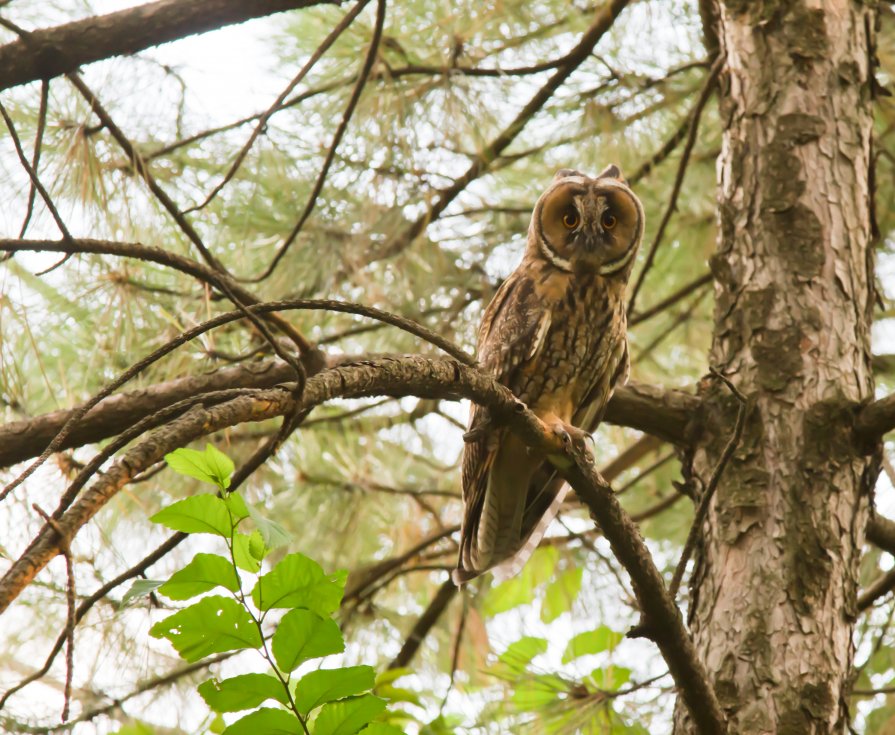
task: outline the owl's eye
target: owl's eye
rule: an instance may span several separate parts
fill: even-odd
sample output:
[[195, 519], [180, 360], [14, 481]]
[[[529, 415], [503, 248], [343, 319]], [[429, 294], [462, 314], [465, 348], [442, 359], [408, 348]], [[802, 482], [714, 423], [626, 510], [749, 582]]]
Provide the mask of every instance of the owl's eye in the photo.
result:
[[562, 222], [565, 227], [569, 229], [573, 229], [579, 225], [580, 218], [576, 210], [570, 209], [562, 216]]
[[601, 221], [602, 227], [606, 230], [611, 230], [616, 226], [618, 221], [616, 217], [610, 213], [607, 212], [603, 214]]

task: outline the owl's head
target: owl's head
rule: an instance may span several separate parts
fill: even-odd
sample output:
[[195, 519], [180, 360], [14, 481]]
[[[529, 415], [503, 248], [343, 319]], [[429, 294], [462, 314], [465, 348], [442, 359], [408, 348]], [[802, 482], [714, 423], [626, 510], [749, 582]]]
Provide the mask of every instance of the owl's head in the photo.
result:
[[644, 217], [642, 204], [625, 182], [618, 167], [611, 165], [593, 179], [576, 170], [562, 169], [556, 173], [552, 183], [539, 199], [534, 208], [529, 234], [529, 246], [535, 256], [542, 257], [559, 269], [570, 272], [595, 272], [605, 276], [627, 278], [643, 233]]

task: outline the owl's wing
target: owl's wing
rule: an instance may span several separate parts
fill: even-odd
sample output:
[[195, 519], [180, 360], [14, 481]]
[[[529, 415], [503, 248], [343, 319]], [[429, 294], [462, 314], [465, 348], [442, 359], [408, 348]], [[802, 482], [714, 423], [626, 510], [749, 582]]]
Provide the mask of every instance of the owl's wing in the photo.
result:
[[[484, 314], [478, 342], [478, 359], [483, 370], [517, 394], [519, 369], [535, 357], [543, 347], [550, 325], [550, 312], [536, 295], [534, 285], [530, 277], [517, 270], [501, 286]], [[461, 559], [468, 558], [477, 538], [489, 476], [500, 442], [501, 430], [490, 431], [486, 428], [482, 436], [464, 445], [462, 475], [465, 511], [461, 536]], [[469, 427], [473, 429], [488, 425], [487, 411], [475, 405], [471, 409]]]

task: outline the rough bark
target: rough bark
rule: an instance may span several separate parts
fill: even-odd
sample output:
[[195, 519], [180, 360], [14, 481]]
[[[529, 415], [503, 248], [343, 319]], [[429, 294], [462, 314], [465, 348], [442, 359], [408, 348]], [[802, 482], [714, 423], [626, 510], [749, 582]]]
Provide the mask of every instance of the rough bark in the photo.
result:
[[[727, 0], [720, 5], [718, 30], [725, 66], [720, 82], [723, 140], [719, 171], [720, 244], [711, 264], [716, 280], [715, 332], [710, 360], [752, 400], [745, 434], [712, 503], [691, 585], [690, 622], [696, 645], [735, 733], [841, 733], [847, 729], [846, 699], [851, 672], [858, 564], [877, 466], [874, 450], [856, 444], [852, 430], [858, 406], [873, 397], [869, 336], [873, 293], [870, 191], [871, 71], [868, 67], [872, 8], [852, 0], [756, 2]], [[704, 431], [691, 456], [690, 469], [698, 484], [707, 480], [731, 430], [737, 405], [721, 386], [703, 386]], [[694, 731], [687, 715], [678, 708], [676, 732]]]
[[92, 17], [51, 28], [35, 30], [19, 40], [0, 47], [0, 90], [37, 80], [47, 79], [74, 71], [81, 65], [116, 56], [136, 53], [150, 47], [185, 37], [287, 10], [319, 4], [325, 0], [202, 0], [161, 0], [106, 15]]
[[[112, 437], [156, 411], [186, 398], [204, 393], [232, 388], [266, 388], [294, 379], [294, 372], [290, 366], [275, 360], [263, 360], [200, 375], [163, 382], [140, 390], [111, 396], [90, 410], [67, 436], [59, 450], [81, 446]], [[673, 443], [683, 444], [687, 426], [695, 414], [699, 403], [695, 396], [676, 390], [665, 391], [657, 387], [644, 384], [632, 383], [616, 392], [607, 409], [606, 421], [641, 430]], [[38, 456], [70, 418], [73, 410], [60, 410], [32, 418], [0, 425], [0, 469]], [[332, 365], [343, 361], [364, 359], [372, 356], [332, 357]]]

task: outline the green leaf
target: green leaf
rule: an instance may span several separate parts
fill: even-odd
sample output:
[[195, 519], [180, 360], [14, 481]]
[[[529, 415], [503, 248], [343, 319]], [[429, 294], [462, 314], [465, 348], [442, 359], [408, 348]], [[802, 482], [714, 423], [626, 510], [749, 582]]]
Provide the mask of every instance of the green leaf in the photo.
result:
[[385, 709], [386, 705], [385, 701], [372, 695], [365, 695], [325, 705], [315, 721], [313, 731], [314, 735], [352, 735], [360, 730]]
[[330, 618], [324, 618], [310, 610], [296, 609], [289, 612], [282, 618], [272, 639], [272, 650], [278, 666], [282, 671], [292, 671], [304, 661], [344, 651], [345, 645], [338, 625]]
[[232, 712], [256, 707], [268, 699], [274, 699], [284, 704], [288, 704], [288, 696], [281, 682], [276, 678], [267, 674], [252, 673], [221, 680], [214, 678], [207, 680], [198, 686], [198, 692], [210, 707], [217, 712]]
[[133, 600], [148, 595], [163, 585], [164, 581], [160, 580], [136, 579], [132, 584], [123, 597], [121, 602], [122, 606], [126, 605]]
[[262, 514], [254, 507], [249, 505], [247, 510], [249, 515], [252, 519], [261, 535], [266, 549], [273, 549], [287, 544], [291, 542], [291, 535], [278, 523], [266, 517]]
[[564, 664], [582, 656], [614, 649], [625, 636], [620, 633], [616, 632], [605, 626], [601, 626], [593, 630], [581, 633], [573, 637], [568, 644], [562, 658]]
[[227, 506], [222, 499], [212, 495], [204, 494], [190, 497], [177, 502], [163, 509], [151, 517], [151, 521], [165, 526], [173, 530], [189, 533], [212, 533], [229, 539], [232, 531], [232, 525]]
[[220, 586], [234, 592], [239, 589], [239, 579], [230, 561], [218, 555], [203, 553], [198, 553], [186, 566], [175, 573], [159, 590], [163, 594], [171, 599], [178, 600], [184, 600], [203, 593]]
[[504, 653], [499, 656], [499, 661], [507, 665], [517, 671], [523, 671], [531, 661], [535, 657], [546, 652], [548, 648], [548, 641], [543, 638], [527, 636], [516, 641], [509, 646]]
[[243, 520], [249, 516], [249, 511], [247, 505], [241, 495], [236, 492], [226, 493], [221, 497], [233, 516], [235, 520]]
[[302, 732], [301, 726], [294, 714], [280, 709], [262, 708], [241, 718], [232, 724], [224, 731], [224, 735], [296, 735]]
[[253, 573], [257, 573], [261, 567], [261, 561], [264, 557], [264, 553], [259, 554], [255, 553], [259, 548], [263, 553], [263, 543], [259, 531], [253, 531], [252, 534], [237, 533], [233, 537], [233, 554], [236, 565], [240, 568]]
[[541, 610], [541, 620], [546, 623], [552, 622], [562, 614], [570, 610], [581, 589], [583, 571], [583, 567], [573, 567], [566, 570], [559, 575], [547, 586]]
[[299, 712], [304, 715], [322, 704], [360, 693], [371, 689], [375, 682], [375, 670], [369, 666], [355, 666], [328, 670], [319, 670], [308, 673], [297, 684], [295, 704]]
[[258, 608], [264, 612], [272, 608], [290, 608], [303, 607], [314, 611], [323, 616], [327, 616], [338, 609], [344, 592], [344, 586], [347, 572], [340, 572], [327, 576], [316, 562], [301, 554], [296, 553], [285, 556], [271, 572], [261, 577], [252, 592], [252, 598]]
[[177, 473], [197, 479], [201, 481], [216, 485], [222, 489], [226, 489], [230, 483], [230, 477], [234, 470], [233, 462], [223, 453], [209, 443], [206, 447], [204, 452], [186, 448], [180, 448], [166, 455], [165, 459], [169, 466]]
[[152, 637], [168, 639], [185, 661], [193, 662], [213, 653], [250, 648], [259, 648], [262, 644], [260, 633], [248, 612], [235, 600], [221, 596], [209, 596], [155, 624], [150, 630]]

